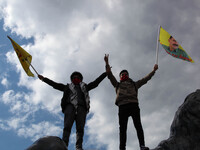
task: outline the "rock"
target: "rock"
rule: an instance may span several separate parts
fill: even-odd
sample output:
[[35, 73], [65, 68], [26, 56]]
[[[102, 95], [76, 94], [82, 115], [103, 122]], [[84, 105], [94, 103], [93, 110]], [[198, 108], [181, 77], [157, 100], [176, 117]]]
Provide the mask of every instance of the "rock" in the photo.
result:
[[28, 148], [25, 150], [67, 150], [67, 147], [66, 149], [65, 144], [63, 140], [58, 137], [54, 136], [49, 136], [41, 138], [36, 141]]
[[151, 150], [200, 150], [200, 90], [197, 90], [197, 91], [187, 96], [184, 102], [178, 109], [173, 120], [170, 131], [170, 135], [168, 139], [161, 142], [160, 143], [156, 148]]

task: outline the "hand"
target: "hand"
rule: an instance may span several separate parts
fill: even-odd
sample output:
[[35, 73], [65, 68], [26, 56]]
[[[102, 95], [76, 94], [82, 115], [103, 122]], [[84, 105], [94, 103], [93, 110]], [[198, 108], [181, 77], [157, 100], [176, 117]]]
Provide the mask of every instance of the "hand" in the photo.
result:
[[41, 75], [38, 75], [38, 77], [41, 81], [42, 80], [45, 78]]
[[104, 59], [104, 60], [106, 64], [106, 72], [109, 73], [111, 72], [111, 68], [108, 61], [109, 55], [110, 54], [105, 54]]
[[158, 65], [156, 63], [154, 66], [154, 69], [152, 70], [156, 71], [158, 69]]
[[105, 54], [104, 59], [104, 60], [107, 66], [108, 65], [109, 65], [108, 61], [109, 55], [110, 54]]

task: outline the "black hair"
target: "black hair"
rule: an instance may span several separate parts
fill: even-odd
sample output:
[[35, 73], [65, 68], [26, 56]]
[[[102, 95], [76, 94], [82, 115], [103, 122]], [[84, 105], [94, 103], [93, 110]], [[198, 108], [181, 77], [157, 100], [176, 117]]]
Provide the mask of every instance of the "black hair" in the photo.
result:
[[83, 77], [81, 73], [76, 71], [75, 71], [71, 74], [70, 78], [72, 82], [72, 80], [73, 76], [78, 75], [80, 78], [82, 82], [83, 78]]
[[127, 70], [122, 70], [119, 75], [119, 77], [122, 73], [127, 72], [125, 73], [129, 74]]

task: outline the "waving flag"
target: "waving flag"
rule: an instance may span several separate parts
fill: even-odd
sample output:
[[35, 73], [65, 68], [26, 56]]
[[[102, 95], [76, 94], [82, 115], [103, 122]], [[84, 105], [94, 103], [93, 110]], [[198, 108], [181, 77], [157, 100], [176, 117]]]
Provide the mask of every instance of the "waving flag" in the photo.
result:
[[30, 76], [34, 77], [34, 75], [30, 70], [29, 68], [31, 64], [32, 58], [32, 56], [21, 47], [13, 40], [8, 36], [8, 37], [10, 40], [16, 53], [23, 68], [28, 76]]
[[186, 52], [170, 34], [161, 27], [160, 26], [160, 30], [159, 39], [160, 43], [167, 53], [172, 56], [176, 58], [178, 58], [189, 62], [194, 63], [194, 61], [192, 59]]

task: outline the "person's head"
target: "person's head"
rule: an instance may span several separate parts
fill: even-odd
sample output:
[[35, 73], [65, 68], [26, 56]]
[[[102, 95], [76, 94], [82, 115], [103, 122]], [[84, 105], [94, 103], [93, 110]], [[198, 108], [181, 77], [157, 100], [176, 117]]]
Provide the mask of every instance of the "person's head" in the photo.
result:
[[168, 39], [170, 51], [174, 51], [174, 50], [178, 49], [179, 45], [177, 41], [176, 41], [171, 35], [169, 39]]
[[82, 74], [79, 72], [76, 71], [71, 74], [70, 78], [72, 82], [72, 83], [76, 84], [80, 84], [78, 83], [82, 82], [83, 78]]
[[127, 70], [122, 70], [119, 75], [120, 79], [120, 81], [125, 81], [129, 78], [129, 74]]

